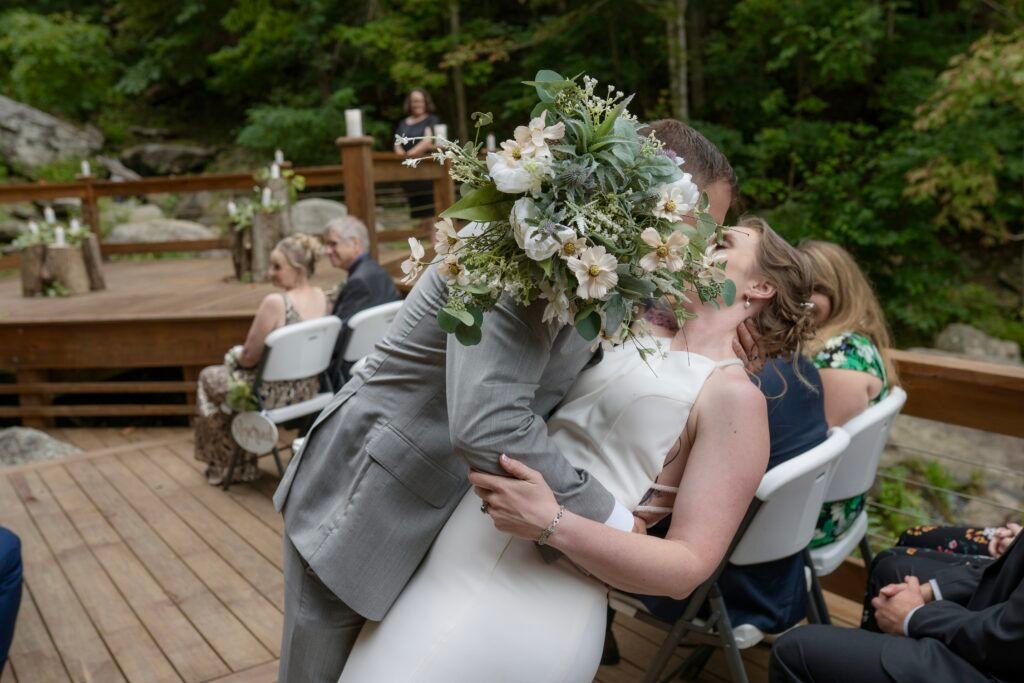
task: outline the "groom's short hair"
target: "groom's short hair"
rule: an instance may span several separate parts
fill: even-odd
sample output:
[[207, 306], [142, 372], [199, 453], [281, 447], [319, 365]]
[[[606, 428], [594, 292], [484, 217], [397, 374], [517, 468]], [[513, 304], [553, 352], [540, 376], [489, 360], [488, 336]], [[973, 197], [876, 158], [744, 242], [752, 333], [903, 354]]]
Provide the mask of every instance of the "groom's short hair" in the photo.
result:
[[650, 123], [638, 132], [645, 137], [653, 132], [665, 147], [684, 159], [683, 170], [691, 174], [698, 185], [702, 188], [719, 181], [724, 181], [729, 185], [734, 203], [738, 199], [739, 193], [738, 181], [735, 172], [727, 158], [717, 146], [694, 128], [676, 119], [662, 119]]

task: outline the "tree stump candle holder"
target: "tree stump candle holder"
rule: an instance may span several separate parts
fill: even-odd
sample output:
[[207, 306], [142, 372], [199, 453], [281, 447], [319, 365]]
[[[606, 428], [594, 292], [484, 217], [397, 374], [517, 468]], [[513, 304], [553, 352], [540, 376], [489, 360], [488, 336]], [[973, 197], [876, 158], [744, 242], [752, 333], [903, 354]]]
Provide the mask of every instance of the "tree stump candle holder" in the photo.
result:
[[254, 212], [251, 228], [251, 264], [252, 280], [258, 282], [267, 282], [271, 252], [282, 237], [283, 231], [283, 212], [278, 210], [268, 212], [260, 211]]
[[84, 237], [80, 246], [35, 244], [23, 247], [20, 252], [22, 293], [24, 297], [36, 297], [55, 290], [59, 295], [76, 295], [106, 289], [99, 243], [94, 234]]

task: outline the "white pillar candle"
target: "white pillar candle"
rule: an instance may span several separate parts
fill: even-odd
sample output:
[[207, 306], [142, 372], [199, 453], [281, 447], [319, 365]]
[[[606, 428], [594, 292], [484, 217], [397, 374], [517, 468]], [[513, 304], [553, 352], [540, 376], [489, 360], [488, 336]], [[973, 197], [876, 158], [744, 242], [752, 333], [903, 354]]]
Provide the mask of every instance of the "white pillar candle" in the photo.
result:
[[91, 176], [91, 168], [89, 162], [86, 160], [82, 160], [81, 165], [81, 176]]
[[262, 207], [270, 207], [272, 200], [272, 190], [268, 187], [264, 187], [262, 193]]
[[285, 160], [283, 151], [280, 149], [276, 149], [274, 157], [274, 162], [279, 165], [283, 164]]
[[270, 179], [279, 179], [281, 176], [280, 170], [280, 166], [276, 163], [271, 164], [270, 171]]
[[448, 139], [448, 132], [446, 124], [436, 124], [434, 127], [434, 137], [436, 142], [447, 141]]
[[44, 218], [46, 222], [52, 224], [56, 222], [55, 212], [54, 212], [53, 208], [48, 206], [44, 208]]
[[492, 152], [496, 151], [497, 147], [496, 140], [494, 134], [488, 133], [486, 136], [486, 149], [488, 152]]
[[234, 201], [228, 201], [227, 206], [227, 211], [231, 217], [235, 217], [238, 211], [237, 206]]
[[81, 231], [81, 225], [78, 219], [72, 218], [70, 222], [69, 230], [71, 234], [75, 234]]
[[360, 109], [345, 109], [346, 135], [349, 137], [359, 137], [363, 135], [362, 118], [362, 113]]
[[28, 228], [29, 232], [36, 236], [39, 232], [39, 228], [38, 224], [34, 221], [28, 221]]
[[59, 247], [66, 246], [65, 236], [64, 229], [59, 226], [55, 228], [54, 235], [54, 245]]

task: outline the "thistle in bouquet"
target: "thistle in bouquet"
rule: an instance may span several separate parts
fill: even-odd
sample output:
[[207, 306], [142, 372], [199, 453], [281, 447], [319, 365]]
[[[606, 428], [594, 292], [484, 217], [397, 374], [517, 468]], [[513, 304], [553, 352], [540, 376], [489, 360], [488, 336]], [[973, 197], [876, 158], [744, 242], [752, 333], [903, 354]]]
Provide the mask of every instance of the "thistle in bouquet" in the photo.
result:
[[[725, 230], [710, 216], [708, 198], [680, 168], [682, 162], [653, 136], [641, 136], [641, 125], [628, 108], [632, 98], [610, 86], [599, 95], [597, 81], [587, 75], [567, 79], [552, 71], [541, 71], [526, 85], [534, 88], [539, 100], [528, 123], [515, 128], [514, 136], [481, 160], [480, 129], [492, 122], [490, 114], [475, 114], [477, 133], [474, 142], [434, 141], [438, 148], [429, 156], [404, 162], [414, 166], [427, 158], [449, 165], [451, 177], [460, 183], [461, 199], [440, 215], [435, 242], [439, 273], [448, 280], [449, 300], [437, 315], [440, 326], [467, 346], [479, 342], [484, 315], [503, 295], [523, 305], [544, 301], [543, 321], [558, 325], [572, 324], [585, 339], [617, 342], [636, 337], [632, 329], [645, 304], [655, 298], [669, 302], [680, 324], [693, 316], [682, 305], [694, 296], [703, 302], [734, 302], [736, 285], [725, 278], [724, 262], [715, 247]], [[423, 246], [411, 238], [412, 256], [402, 265], [408, 281], [414, 280], [426, 265]], [[472, 222], [459, 232], [452, 219]]]

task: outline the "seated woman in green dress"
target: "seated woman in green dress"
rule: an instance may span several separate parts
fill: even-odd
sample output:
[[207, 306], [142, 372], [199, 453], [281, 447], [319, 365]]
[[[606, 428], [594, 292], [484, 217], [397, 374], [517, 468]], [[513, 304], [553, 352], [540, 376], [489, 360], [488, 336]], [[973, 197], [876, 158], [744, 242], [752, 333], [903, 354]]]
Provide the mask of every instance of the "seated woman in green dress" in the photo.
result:
[[[867, 279], [849, 253], [835, 243], [812, 241], [802, 244], [800, 250], [809, 257], [815, 286], [810, 300], [814, 304], [817, 329], [816, 337], [809, 345], [811, 358], [820, 371], [827, 421], [830, 427], [844, 424], [870, 406], [883, 399], [897, 382], [896, 368], [886, 354], [892, 342], [881, 307]], [[811, 548], [819, 547], [832, 542], [845, 532], [864, 508], [865, 496], [859, 495], [847, 500], [828, 503], [822, 509]]]

